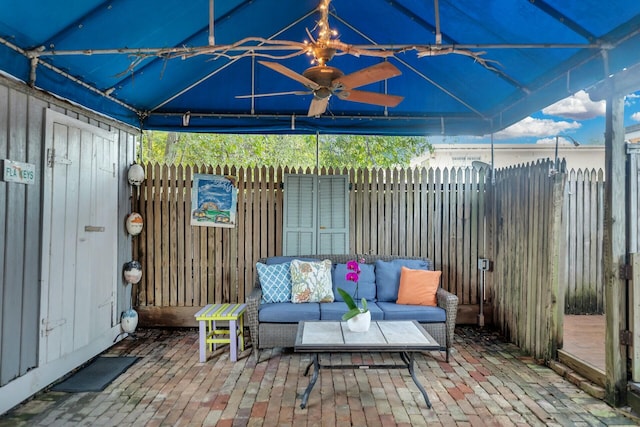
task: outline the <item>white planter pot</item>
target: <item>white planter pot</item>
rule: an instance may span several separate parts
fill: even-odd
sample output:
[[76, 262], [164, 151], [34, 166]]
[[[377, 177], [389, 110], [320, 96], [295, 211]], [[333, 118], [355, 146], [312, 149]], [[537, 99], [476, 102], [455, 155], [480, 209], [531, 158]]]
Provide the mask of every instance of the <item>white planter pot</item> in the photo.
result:
[[349, 329], [353, 332], [365, 332], [369, 330], [371, 321], [371, 312], [367, 310], [367, 312], [359, 314], [350, 319], [347, 320], [347, 325]]

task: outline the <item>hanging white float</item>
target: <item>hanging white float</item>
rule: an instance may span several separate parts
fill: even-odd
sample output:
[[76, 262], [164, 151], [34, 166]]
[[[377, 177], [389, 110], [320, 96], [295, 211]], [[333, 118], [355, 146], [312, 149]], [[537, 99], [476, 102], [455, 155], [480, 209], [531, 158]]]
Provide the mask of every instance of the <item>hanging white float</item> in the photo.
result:
[[133, 212], [127, 216], [126, 223], [126, 228], [129, 234], [134, 235], [134, 236], [140, 234], [143, 228], [144, 222], [142, 217], [139, 213]]
[[141, 264], [137, 261], [132, 261], [127, 262], [124, 266], [124, 278], [127, 283], [136, 284], [141, 280], [142, 274]]
[[135, 163], [130, 166], [128, 173], [128, 180], [129, 184], [136, 186], [140, 186], [145, 178], [145, 173], [144, 168], [140, 165]]
[[122, 331], [126, 333], [131, 334], [135, 331], [138, 323], [138, 315], [136, 311], [132, 309], [127, 310], [122, 312], [121, 319], [121, 325]]

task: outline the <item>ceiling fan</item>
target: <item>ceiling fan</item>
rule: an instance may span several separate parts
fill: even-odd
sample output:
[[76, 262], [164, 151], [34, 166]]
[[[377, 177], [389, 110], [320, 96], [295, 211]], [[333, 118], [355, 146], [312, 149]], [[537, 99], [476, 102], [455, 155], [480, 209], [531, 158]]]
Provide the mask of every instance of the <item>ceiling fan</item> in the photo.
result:
[[257, 61], [261, 64], [304, 85], [308, 91], [295, 91], [238, 96], [235, 98], [250, 98], [283, 95], [313, 95], [307, 116], [312, 117], [319, 116], [326, 111], [330, 97], [334, 95], [343, 100], [389, 107], [396, 107], [404, 98], [400, 96], [360, 90], [356, 88], [391, 78], [401, 74], [400, 70], [392, 64], [386, 61], [360, 70], [347, 75], [337, 68], [327, 65], [328, 61], [332, 59], [338, 49], [334, 45], [338, 40], [331, 38], [337, 33], [329, 27], [328, 17], [330, 0], [321, 0], [319, 8], [322, 16], [317, 24], [320, 30], [318, 39], [314, 40], [312, 35], [307, 31], [311, 41], [307, 46], [306, 50], [308, 54], [313, 55], [314, 61], [318, 65], [310, 67], [300, 74], [278, 63], [265, 61]]
[[235, 98], [243, 98], [262, 97], [282, 95], [313, 95], [307, 116], [312, 117], [321, 115], [326, 111], [330, 97], [334, 95], [343, 100], [390, 107], [395, 107], [403, 100], [402, 96], [392, 95], [354, 89], [356, 88], [400, 75], [400, 70], [389, 62], [382, 62], [347, 75], [337, 68], [326, 65], [324, 60], [320, 65], [311, 67], [300, 74], [278, 63], [263, 61], [257, 62], [304, 85], [308, 90], [238, 96]]

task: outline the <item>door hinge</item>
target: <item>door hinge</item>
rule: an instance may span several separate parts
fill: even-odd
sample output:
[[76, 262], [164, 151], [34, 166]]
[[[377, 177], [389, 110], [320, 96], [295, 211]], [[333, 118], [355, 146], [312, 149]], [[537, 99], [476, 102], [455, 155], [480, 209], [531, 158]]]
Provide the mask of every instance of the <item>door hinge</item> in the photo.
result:
[[66, 319], [62, 318], [51, 322], [46, 319], [42, 319], [42, 324], [41, 335], [44, 337], [48, 336], [50, 332], [54, 329], [63, 325], [66, 323]]
[[633, 278], [633, 269], [631, 264], [621, 264], [620, 267], [619, 278], [623, 280], [632, 280]]
[[621, 330], [620, 333], [620, 344], [623, 345], [628, 346], [632, 346], [633, 344], [633, 335], [631, 331], [627, 330]]
[[49, 148], [51, 149], [47, 149], [47, 166], [51, 168], [53, 167], [54, 163], [64, 164], [68, 165], [73, 163], [70, 159], [62, 157], [57, 157], [55, 154], [55, 149], [53, 148]]

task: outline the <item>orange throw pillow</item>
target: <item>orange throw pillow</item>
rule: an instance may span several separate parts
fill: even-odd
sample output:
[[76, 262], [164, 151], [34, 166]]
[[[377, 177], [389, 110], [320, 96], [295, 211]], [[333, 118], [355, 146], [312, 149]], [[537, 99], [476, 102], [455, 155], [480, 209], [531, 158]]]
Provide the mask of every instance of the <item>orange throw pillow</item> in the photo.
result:
[[414, 305], [437, 306], [437, 302], [436, 295], [442, 271], [414, 270], [403, 266], [401, 271], [397, 304]]

